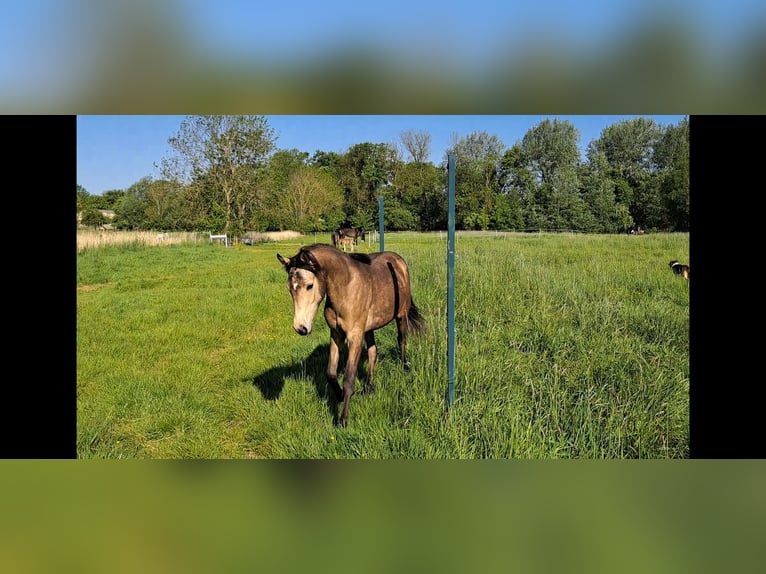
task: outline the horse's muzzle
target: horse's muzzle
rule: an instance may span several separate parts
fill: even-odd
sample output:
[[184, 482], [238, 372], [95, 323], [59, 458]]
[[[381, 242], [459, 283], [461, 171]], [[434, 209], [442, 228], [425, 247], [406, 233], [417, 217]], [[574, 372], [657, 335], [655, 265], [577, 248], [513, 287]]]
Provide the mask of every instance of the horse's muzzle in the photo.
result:
[[295, 327], [294, 325], [294, 331], [295, 329], [296, 333], [302, 336], [308, 335], [310, 333], [310, 329], [303, 325], [302, 325]]

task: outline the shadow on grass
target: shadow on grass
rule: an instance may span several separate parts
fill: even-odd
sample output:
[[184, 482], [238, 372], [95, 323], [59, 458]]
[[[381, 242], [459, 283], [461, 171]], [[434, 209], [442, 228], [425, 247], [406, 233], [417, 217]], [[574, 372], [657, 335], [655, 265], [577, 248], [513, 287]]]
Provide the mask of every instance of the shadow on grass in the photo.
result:
[[[333, 392], [328, 389], [325, 375], [329, 356], [329, 344], [318, 345], [305, 359], [294, 360], [291, 364], [274, 367], [260, 374], [252, 379], [252, 384], [259, 389], [264, 399], [270, 401], [277, 400], [281, 395], [285, 381], [289, 377], [308, 378], [313, 382], [317, 397], [325, 401], [329, 412], [333, 417], [334, 424], [338, 423], [338, 403]], [[341, 353], [338, 368], [339, 375], [345, 370], [345, 353]]]

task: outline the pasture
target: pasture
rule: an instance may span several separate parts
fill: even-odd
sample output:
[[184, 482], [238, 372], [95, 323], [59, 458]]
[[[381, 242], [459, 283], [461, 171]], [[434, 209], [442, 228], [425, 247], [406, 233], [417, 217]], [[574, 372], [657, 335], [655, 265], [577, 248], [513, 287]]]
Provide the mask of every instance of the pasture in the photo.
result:
[[[79, 458], [454, 459], [513, 458], [685, 458], [689, 456], [689, 283], [674, 275], [667, 265], [673, 259], [689, 263], [689, 234], [616, 235], [459, 233], [456, 243], [456, 345], [455, 404], [447, 410], [446, 234], [386, 233], [385, 249], [401, 254], [410, 266], [413, 297], [428, 326], [425, 335], [407, 340], [411, 371], [401, 369], [394, 323], [376, 332], [378, 355], [375, 393], [353, 395], [348, 428], [332, 424], [337, 407], [324, 381], [329, 349], [329, 329], [319, 311], [311, 334], [302, 338], [292, 330], [293, 311], [284, 269], [275, 255], [293, 256], [303, 244], [332, 243], [329, 234], [228, 248], [203, 242], [113, 245], [77, 251], [77, 449]], [[363, 359], [355, 388], [360, 391], [367, 368]], [[358, 245], [357, 252], [377, 251], [378, 246]], [[342, 350], [339, 374], [343, 372], [346, 350]]]

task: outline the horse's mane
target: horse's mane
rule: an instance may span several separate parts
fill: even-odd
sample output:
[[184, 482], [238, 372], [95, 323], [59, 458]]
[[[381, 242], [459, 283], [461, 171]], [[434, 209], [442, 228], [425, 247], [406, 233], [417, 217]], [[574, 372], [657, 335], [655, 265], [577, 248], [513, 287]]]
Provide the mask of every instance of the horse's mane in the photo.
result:
[[[317, 275], [321, 270], [321, 265], [313, 253], [313, 250], [318, 249], [324, 250], [328, 248], [335, 250], [335, 248], [325, 244], [316, 244], [308, 246], [302, 247], [296, 256], [292, 258], [288, 270], [295, 268], [305, 269]], [[372, 261], [371, 257], [367, 254], [361, 253], [350, 253], [349, 256], [356, 261], [363, 264], [370, 265]]]
[[365, 264], [371, 264], [371, 259], [368, 254], [358, 253], [351, 253], [350, 256], [353, 259]]

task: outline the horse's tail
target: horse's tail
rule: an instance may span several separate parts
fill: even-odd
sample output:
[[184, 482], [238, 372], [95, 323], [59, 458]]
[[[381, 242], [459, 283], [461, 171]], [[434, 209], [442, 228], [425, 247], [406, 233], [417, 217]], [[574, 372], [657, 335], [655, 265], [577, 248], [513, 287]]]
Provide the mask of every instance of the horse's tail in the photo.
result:
[[407, 318], [408, 332], [417, 335], [424, 333], [426, 325], [425, 320], [420, 313], [412, 298], [410, 300], [410, 307], [407, 314]]

